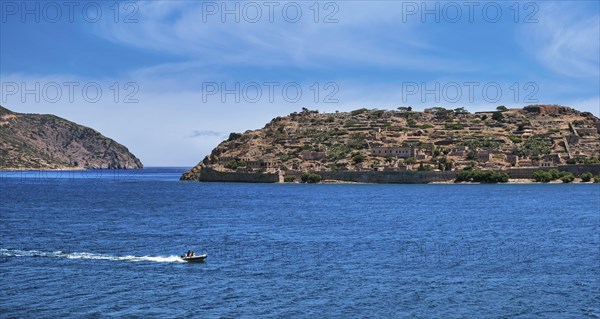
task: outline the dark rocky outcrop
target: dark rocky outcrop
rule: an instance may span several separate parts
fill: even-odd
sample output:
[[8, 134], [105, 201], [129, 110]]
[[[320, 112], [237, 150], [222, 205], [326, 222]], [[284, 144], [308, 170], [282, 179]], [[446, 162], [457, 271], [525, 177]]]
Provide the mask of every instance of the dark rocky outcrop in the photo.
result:
[[56, 169], [85, 168], [134, 169], [143, 167], [142, 163], [126, 147], [90, 128], [69, 121], [53, 115], [16, 113], [0, 106], [0, 169]]

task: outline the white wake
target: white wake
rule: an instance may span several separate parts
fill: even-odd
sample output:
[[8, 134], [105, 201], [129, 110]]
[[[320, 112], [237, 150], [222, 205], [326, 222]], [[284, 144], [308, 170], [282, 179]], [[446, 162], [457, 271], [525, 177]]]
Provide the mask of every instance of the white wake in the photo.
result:
[[185, 262], [178, 256], [136, 256], [130, 255], [122, 256], [118, 256], [107, 254], [102, 254], [83, 252], [67, 252], [57, 251], [47, 252], [36, 250], [28, 250], [10, 249], [0, 248], [0, 257], [44, 257], [55, 258], [78, 259], [104, 260], [121, 261], [141, 262], [145, 261], [166, 263], [164, 262]]

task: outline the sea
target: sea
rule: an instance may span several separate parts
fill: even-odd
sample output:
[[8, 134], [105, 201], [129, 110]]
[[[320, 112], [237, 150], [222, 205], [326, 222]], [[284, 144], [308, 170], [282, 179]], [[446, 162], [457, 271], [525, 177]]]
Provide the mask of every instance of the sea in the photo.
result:
[[[181, 182], [177, 179], [186, 168], [149, 168], [141, 170], [39, 171], [0, 172], [0, 318], [406, 318], [600, 318], [600, 184], [409, 185], [353, 184], [258, 184]], [[189, 250], [208, 255], [204, 263], [185, 263], [178, 257]]]

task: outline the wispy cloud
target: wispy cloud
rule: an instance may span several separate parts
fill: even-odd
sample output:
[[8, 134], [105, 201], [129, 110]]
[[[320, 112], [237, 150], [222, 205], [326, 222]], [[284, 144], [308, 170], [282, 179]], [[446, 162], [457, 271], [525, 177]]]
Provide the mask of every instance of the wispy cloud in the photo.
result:
[[[314, 23], [315, 13], [310, 8], [311, 3], [302, 3], [303, 16], [296, 24], [284, 21], [281, 11], [275, 11], [273, 23], [265, 17], [268, 13], [267, 7], [263, 7], [263, 18], [256, 23], [248, 23], [242, 18], [238, 24], [231, 15], [224, 23], [219, 15], [206, 16], [201, 3], [191, 2], [160, 2], [148, 1], [139, 3], [140, 23], [127, 25], [114, 23], [99, 25], [97, 31], [99, 35], [117, 43], [174, 55], [206, 65], [241, 66], [279, 66], [301, 68], [329, 68], [342, 65], [348, 66], [358, 63], [362, 66], [368, 66], [429, 71], [465, 70], [472, 67], [466, 61], [444, 58], [441, 52], [419, 28], [422, 24], [403, 23], [401, 17], [401, 3], [387, 2], [335, 2], [339, 9], [334, 16], [338, 23]], [[322, 12], [317, 19], [324, 20], [327, 12]]]
[[600, 73], [600, 25], [600, 15], [592, 13], [571, 2], [559, 2], [557, 3], [540, 3], [539, 23], [523, 25], [519, 39], [521, 44], [528, 52], [532, 52], [543, 65], [560, 74], [572, 77], [598, 77]]
[[222, 138], [227, 137], [228, 133], [216, 131], [208, 130], [195, 130], [191, 133], [190, 137], [194, 138], [201, 137], [215, 137]]

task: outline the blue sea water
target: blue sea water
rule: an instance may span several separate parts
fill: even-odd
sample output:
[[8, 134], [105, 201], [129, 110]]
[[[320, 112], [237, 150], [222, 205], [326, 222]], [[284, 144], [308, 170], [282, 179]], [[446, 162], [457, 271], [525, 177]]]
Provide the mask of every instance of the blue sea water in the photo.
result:
[[[346, 318], [363, 317], [402, 318], [598, 318], [600, 314], [600, 185], [590, 185], [278, 185], [178, 182], [182, 168], [159, 168], [136, 171], [30, 172], [0, 172], [0, 318], [121, 317], [179, 318], [298, 317]], [[176, 257], [189, 249], [209, 254], [204, 264], [186, 264]]]

